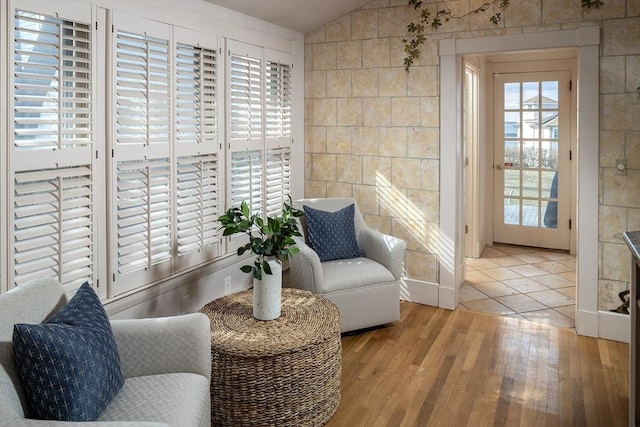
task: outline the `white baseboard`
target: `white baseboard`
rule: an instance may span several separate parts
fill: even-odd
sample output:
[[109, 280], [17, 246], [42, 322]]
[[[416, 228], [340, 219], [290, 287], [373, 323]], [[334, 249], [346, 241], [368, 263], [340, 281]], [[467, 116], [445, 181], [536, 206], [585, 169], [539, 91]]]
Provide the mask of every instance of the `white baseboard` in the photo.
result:
[[580, 335], [588, 336], [593, 337], [598, 337], [598, 313], [590, 311], [582, 310], [576, 310], [576, 332]]
[[630, 315], [605, 311], [598, 311], [598, 337], [606, 339], [628, 343], [630, 342], [630, 327], [631, 329]]
[[400, 299], [407, 301], [438, 307], [439, 284], [428, 282], [407, 278], [403, 278], [400, 290]]
[[624, 314], [605, 311], [597, 311], [597, 312], [582, 310], [577, 310], [576, 327], [576, 332], [580, 335], [612, 340], [622, 342], [629, 343], [630, 339], [630, 316]]

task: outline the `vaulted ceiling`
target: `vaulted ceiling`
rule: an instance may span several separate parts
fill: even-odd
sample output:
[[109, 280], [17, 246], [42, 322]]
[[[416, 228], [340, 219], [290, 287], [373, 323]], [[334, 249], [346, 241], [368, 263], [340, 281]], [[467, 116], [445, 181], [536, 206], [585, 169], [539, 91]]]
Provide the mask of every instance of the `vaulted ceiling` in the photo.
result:
[[205, 0], [211, 3], [284, 27], [304, 33], [311, 31], [329, 22], [370, 2], [372, 0]]

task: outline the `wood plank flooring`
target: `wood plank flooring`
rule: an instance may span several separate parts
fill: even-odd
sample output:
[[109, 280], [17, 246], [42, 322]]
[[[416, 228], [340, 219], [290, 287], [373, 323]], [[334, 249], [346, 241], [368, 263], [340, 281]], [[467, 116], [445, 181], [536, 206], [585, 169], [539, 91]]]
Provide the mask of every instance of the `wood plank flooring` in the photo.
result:
[[462, 310], [451, 311], [407, 302], [401, 302], [401, 320], [390, 326], [343, 338], [342, 397], [339, 408], [326, 427], [349, 426], [617, 426], [628, 425], [628, 344], [579, 336], [571, 329], [553, 327], [521, 320]]

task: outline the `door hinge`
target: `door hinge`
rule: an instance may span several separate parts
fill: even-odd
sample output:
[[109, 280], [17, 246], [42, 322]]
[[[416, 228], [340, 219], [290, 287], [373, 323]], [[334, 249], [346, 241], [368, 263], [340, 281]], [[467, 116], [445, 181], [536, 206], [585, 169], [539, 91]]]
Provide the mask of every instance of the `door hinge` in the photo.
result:
[[569, 83], [569, 90], [572, 91], [572, 80], [570, 80]]
[[112, 24], [112, 28], [111, 29], [112, 33], [115, 33], [115, 25]]
[[95, 29], [98, 30], [98, 23], [96, 20], [95, 25]]
[[569, 150], [569, 159], [571, 162], [572, 158], [572, 150]]
[[466, 235], [469, 231], [469, 229], [468, 225], [465, 225], [465, 233]]
[[573, 220], [569, 219], [569, 230], [573, 229], [572, 228], [572, 221]]
[[465, 166], [469, 166], [469, 158], [467, 157], [465, 157]]

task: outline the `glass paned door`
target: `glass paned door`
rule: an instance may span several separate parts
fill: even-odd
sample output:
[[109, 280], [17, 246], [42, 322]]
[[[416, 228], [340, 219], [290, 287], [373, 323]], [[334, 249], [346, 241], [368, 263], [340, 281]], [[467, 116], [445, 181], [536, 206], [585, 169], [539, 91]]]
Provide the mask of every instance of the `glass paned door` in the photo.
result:
[[569, 247], [569, 203], [570, 181], [569, 171], [570, 129], [569, 84], [570, 72], [499, 74], [495, 80], [495, 146], [494, 174], [496, 186], [495, 198], [494, 241], [506, 243], [564, 249]]

